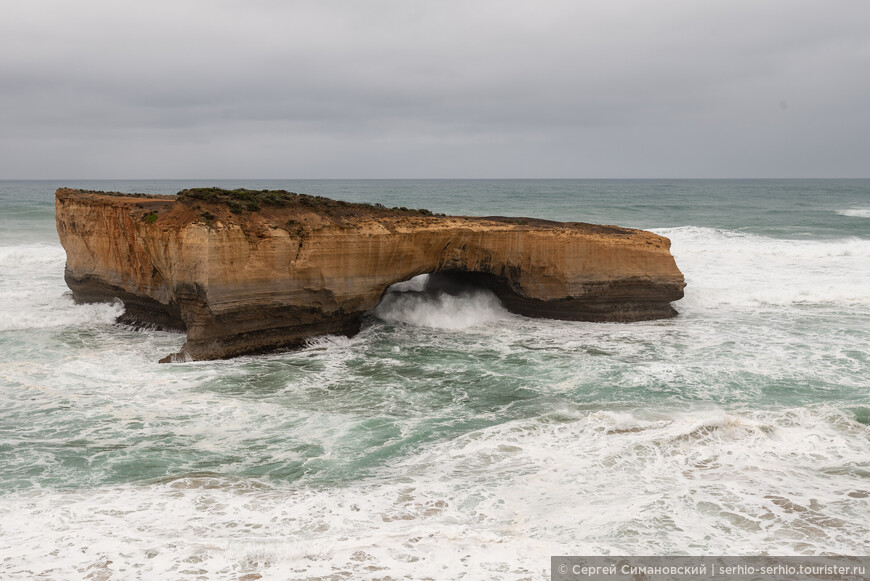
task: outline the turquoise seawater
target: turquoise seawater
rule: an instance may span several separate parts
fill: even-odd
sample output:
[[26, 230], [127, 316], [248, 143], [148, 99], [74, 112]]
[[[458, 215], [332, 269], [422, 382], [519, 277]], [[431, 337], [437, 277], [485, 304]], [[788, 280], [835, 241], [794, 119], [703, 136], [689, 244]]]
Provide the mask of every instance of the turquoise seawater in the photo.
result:
[[[870, 180], [726, 181], [515, 180], [0, 182], [0, 577], [68, 579], [289, 579], [548, 579], [550, 555], [565, 554], [869, 554], [870, 533]], [[163, 194], [201, 185], [271, 188], [455, 214], [524, 216], [640, 227], [667, 236], [688, 284], [675, 319], [631, 324], [597, 324], [528, 319], [507, 313], [493, 296], [473, 288], [460, 297], [395, 296], [368, 315], [359, 336], [318, 338], [299, 351], [225, 361], [162, 365], [155, 361], [182, 346], [183, 335], [131, 329], [113, 324], [124, 304], [74, 305], [63, 282], [64, 255], [54, 228], [54, 190], [60, 186]]]

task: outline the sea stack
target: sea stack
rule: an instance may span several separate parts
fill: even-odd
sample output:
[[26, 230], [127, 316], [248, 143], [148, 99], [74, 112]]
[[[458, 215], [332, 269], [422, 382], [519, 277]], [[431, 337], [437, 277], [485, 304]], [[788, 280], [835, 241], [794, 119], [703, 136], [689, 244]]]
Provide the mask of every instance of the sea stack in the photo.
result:
[[185, 331], [188, 337], [181, 351], [162, 360], [173, 361], [216, 359], [297, 347], [310, 337], [327, 334], [353, 335], [359, 330], [362, 315], [377, 305], [389, 286], [427, 272], [492, 289], [508, 310], [526, 316], [580, 321], [627, 322], [673, 317], [677, 314], [670, 303], [682, 298], [685, 281], [669, 250], [670, 240], [649, 232], [612, 226], [556, 222], [527, 218], [440, 216], [427, 211], [351, 203], [281, 191], [224, 190], [211, 188], [185, 190], [174, 196], [107, 193], [60, 188], [56, 193], [56, 224], [67, 257], [65, 279], [77, 302], [123, 300], [126, 309], [121, 322]]

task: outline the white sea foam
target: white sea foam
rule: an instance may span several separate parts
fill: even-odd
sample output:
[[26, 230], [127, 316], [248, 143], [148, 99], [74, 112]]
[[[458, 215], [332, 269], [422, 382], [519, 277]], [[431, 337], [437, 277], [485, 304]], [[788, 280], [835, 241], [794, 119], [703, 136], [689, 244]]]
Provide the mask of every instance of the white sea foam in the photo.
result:
[[837, 213], [838, 214], [849, 217], [870, 218], [870, 208], [866, 207], [861, 208], [854, 208], [842, 210], [838, 210]]
[[791, 305], [817, 303], [829, 304], [838, 302], [870, 304], [870, 240], [854, 238], [831, 240], [790, 240], [698, 227], [681, 227], [657, 230], [672, 240], [672, 252], [687, 281], [686, 296], [676, 307], [696, 312], [704, 309], [728, 306]]
[[16, 296], [0, 292], [0, 301], [15, 299], [14, 303], [0, 304], [0, 331], [36, 329], [70, 326], [109, 325], [116, 321], [124, 312], [124, 307], [121, 301], [106, 303], [76, 305], [69, 296], [38, 295]]
[[[23, 266], [35, 264], [45, 266], [50, 265], [54, 266], [58, 264], [62, 267], [65, 256], [64, 250], [60, 245], [39, 243], [38, 243], [11, 246], [0, 246], [0, 267], [4, 270], [13, 268], [17, 266]], [[11, 274], [8, 270], [6, 274]]]
[[[857, 516], [849, 493], [863, 485], [847, 475], [850, 466], [867, 465], [863, 449], [870, 441], [867, 429], [834, 410], [822, 407], [758, 413], [740, 413], [700, 409], [674, 413], [600, 411], [566, 422], [561, 414], [551, 422], [536, 420], [510, 422], [472, 433], [400, 464], [398, 472], [410, 479], [417, 490], [437, 491], [465, 506], [495, 530], [512, 525], [519, 535], [555, 539], [588, 551], [668, 553], [694, 546], [698, 552], [728, 554], [755, 553], [776, 537], [796, 539], [787, 551], [834, 549], [845, 552], [856, 551], [870, 530]], [[718, 531], [714, 538], [701, 532], [706, 528]], [[840, 476], [820, 479], [819, 471]], [[792, 503], [796, 508], [790, 512], [781, 502]], [[723, 521], [722, 512], [734, 515]]]
[[861, 554], [870, 531], [865, 518], [870, 505], [866, 483], [854, 473], [866, 464], [867, 430], [836, 411], [823, 406], [767, 412], [727, 412], [713, 408], [679, 412], [599, 411], [567, 419], [561, 414], [507, 422], [431, 446], [383, 468], [378, 474], [341, 487], [299, 488], [199, 473], [149, 484], [60, 491], [40, 490], [5, 495], [0, 506], [0, 552], [9, 556], [0, 563], [0, 573], [9, 576], [70, 578], [85, 572], [126, 577], [237, 579], [245, 575], [261, 575], [263, 579], [352, 577], [357, 578], [542, 578], [548, 574], [547, 554], [585, 553], [806, 554], [832, 553]]
[[[432, 295], [416, 292], [389, 292], [372, 312], [376, 316], [385, 321], [411, 324], [417, 326], [445, 329], [464, 329], [500, 320], [510, 315], [491, 291], [480, 289], [473, 289], [457, 294], [439, 293]], [[413, 283], [414, 287], [426, 284], [413, 279], [404, 284]]]
[[16, 246], [0, 247], [0, 331], [20, 330], [98, 324], [112, 324], [123, 312], [123, 304], [119, 301], [98, 304], [76, 305], [68, 295], [68, 290], [63, 281], [65, 254], [60, 245], [40, 244], [27, 244]]
[[309, 348], [327, 348], [331, 347], [346, 348], [350, 346], [351, 341], [348, 337], [337, 335], [322, 335], [305, 339], [305, 346]]

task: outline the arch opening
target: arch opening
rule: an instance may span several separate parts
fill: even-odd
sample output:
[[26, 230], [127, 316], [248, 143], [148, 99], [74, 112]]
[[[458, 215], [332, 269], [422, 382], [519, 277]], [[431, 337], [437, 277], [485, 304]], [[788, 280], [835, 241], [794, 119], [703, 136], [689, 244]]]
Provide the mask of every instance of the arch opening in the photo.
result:
[[510, 313], [504, 306], [493, 288], [473, 275], [480, 274], [461, 271], [441, 272], [419, 275], [409, 280], [397, 283], [387, 288], [378, 305], [370, 313], [376, 317], [390, 323], [402, 323], [422, 327], [445, 329], [463, 329], [494, 322], [508, 317]]

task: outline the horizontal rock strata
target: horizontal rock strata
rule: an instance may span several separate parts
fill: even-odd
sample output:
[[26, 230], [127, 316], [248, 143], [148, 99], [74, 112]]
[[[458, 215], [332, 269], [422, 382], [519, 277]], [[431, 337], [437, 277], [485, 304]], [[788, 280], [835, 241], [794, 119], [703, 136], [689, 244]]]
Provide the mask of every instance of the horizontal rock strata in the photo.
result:
[[669, 304], [683, 296], [684, 279], [670, 253], [668, 239], [648, 232], [611, 226], [554, 222], [524, 218], [435, 216], [428, 212], [349, 203], [282, 192], [187, 190], [176, 196], [124, 195], [61, 189], [56, 193], [57, 230], [67, 254], [65, 278], [77, 301], [90, 302], [120, 299], [126, 304], [122, 322], [187, 331], [187, 342], [173, 360], [224, 358], [299, 346], [309, 337], [325, 334], [355, 334], [364, 313], [376, 306], [389, 286], [424, 273], [436, 273], [492, 289], [510, 311], [527, 316], [570, 320], [626, 322], [671, 317], [677, 313]]

